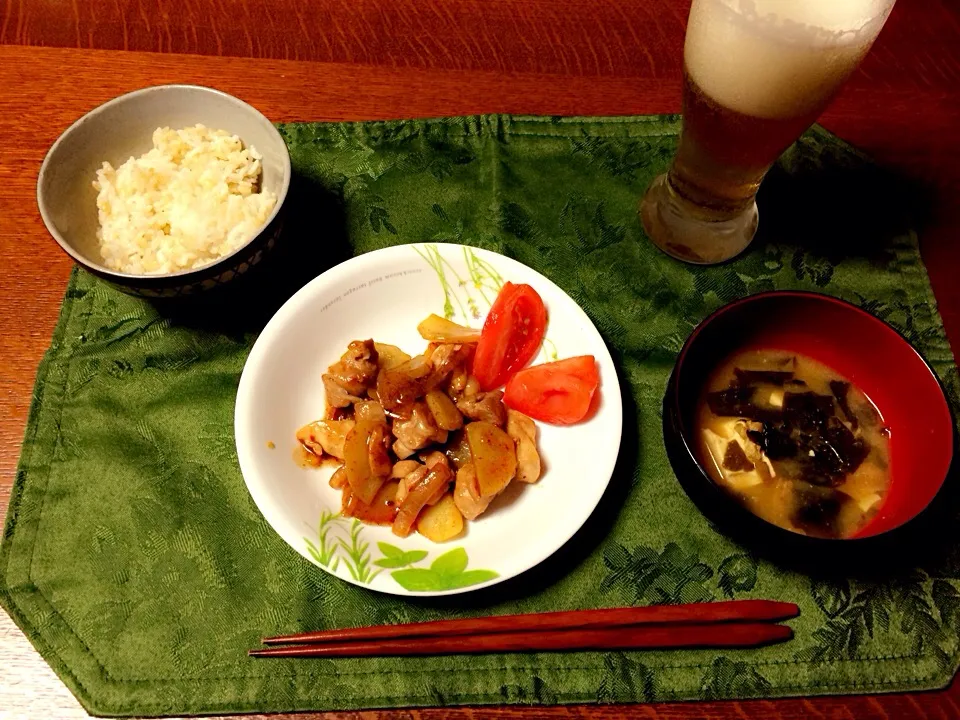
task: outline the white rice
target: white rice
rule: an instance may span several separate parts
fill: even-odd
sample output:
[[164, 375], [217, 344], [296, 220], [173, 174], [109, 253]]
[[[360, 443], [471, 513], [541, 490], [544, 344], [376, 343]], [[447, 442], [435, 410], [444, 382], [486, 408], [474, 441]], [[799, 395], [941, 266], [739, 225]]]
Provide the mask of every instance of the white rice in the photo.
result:
[[98, 193], [97, 201], [100, 227], [97, 234], [104, 263], [110, 269], [133, 274], [159, 274], [198, 268], [230, 253], [246, 243], [260, 228], [272, 211], [277, 199], [274, 193], [260, 189], [262, 156], [252, 147], [245, 148], [238, 137], [222, 130], [213, 130], [199, 124], [193, 127], [177, 130], [158, 128], [153, 134], [153, 149], [138, 158], [131, 158], [115, 169], [105, 161], [93, 184]]

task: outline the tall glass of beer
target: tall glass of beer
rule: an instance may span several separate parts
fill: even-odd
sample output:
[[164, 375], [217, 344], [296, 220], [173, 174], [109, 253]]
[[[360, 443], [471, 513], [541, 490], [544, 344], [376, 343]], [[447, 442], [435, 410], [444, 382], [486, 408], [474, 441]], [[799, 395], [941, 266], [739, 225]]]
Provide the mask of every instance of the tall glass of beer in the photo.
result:
[[698, 264], [712, 264], [731, 259], [747, 247], [756, 232], [759, 218], [755, 197], [764, 175], [779, 155], [813, 123], [872, 46], [896, 0], [693, 0], [684, 47], [683, 122], [678, 151], [669, 171], [652, 183], [640, 205], [640, 216], [648, 236], [659, 248], [679, 259]]

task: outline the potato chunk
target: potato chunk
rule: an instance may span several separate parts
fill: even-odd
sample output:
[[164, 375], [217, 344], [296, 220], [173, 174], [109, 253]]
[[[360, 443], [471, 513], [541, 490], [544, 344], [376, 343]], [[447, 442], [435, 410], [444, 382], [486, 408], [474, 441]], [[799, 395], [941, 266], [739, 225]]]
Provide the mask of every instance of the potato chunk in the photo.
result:
[[418, 325], [417, 329], [421, 336], [430, 342], [445, 343], [477, 343], [480, 338], [481, 331], [476, 329], [463, 326], [432, 313]]
[[417, 521], [417, 532], [434, 542], [443, 542], [459, 536], [463, 532], [464, 522], [462, 514], [456, 505], [451, 494], [447, 493], [437, 503], [422, 510]]
[[381, 370], [390, 370], [410, 360], [411, 357], [397, 346], [383, 343], [374, 343], [378, 354], [378, 365]]
[[517, 459], [514, 441], [502, 430], [494, 424], [483, 421], [469, 423], [465, 428], [476, 473], [481, 496], [486, 497], [495, 495], [502, 491], [514, 476], [517, 468]]
[[444, 430], [451, 431], [461, 428], [463, 424], [463, 418], [453, 401], [444, 392], [435, 389], [428, 392], [425, 397], [426, 404], [434, 418], [438, 427]]

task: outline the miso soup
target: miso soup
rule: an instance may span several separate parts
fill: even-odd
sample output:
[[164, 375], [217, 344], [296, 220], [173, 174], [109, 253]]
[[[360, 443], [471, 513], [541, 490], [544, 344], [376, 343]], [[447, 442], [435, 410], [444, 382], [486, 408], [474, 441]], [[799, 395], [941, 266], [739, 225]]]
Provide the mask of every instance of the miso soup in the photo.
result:
[[890, 479], [889, 431], [876, 407], [863, 392], [833, 370], [804, 355], [776, 350], [745, 350], [732, 356], [709, 377], [698, 406], [696, 431], [700, 459], [716, 483], [730, 492], [757, 516], [786, 529], [811, 536], [840, 538], [853, 536], [877, 513], [887, 495]]

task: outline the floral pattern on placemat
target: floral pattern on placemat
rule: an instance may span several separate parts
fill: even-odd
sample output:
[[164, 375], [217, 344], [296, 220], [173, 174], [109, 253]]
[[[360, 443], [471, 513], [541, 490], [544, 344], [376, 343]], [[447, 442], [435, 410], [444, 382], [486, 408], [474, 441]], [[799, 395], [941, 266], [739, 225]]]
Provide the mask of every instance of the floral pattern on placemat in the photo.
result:
[[[960, 385], [908, 217], [897, 180], [824, 132], [813, 130], [789, 151], [761, 189], [761, 233], [746, 255], [720, 267], [694, 268], [673, 262], [648, 245], [636, 217], [637, 199], [675, 151], [678, 118], [519, 118], [494, 116], [423, 121], [282, 125], [296, 174], [284, 236], [269, 260], [240, 282], [266, 281], [232, 305], [199, 304], [179, 313], [121, 294], [80, 271], [73, 273], [49, 353], [41, 365], [0, 555], [0, 601], [83, 705], [93, 713], [131, 716], [470, 704], [602, 702], [762, 697], [929, 689], [949, 684], [960, 657], [960, 555], [952, 548], [882, 580], [812, 578], [763, 561], [716, 532], [695, 510], [674, 480], [661, 444], [659, 408], [667, 376], [683, 340], [703, 316], [737, 296], [777, 288], [822, 291], [858, 304], [897, 327], [927, 357], [957, 407]], [[456, 242], [500, 252], [541, 271], [577, 301], [601, 332], [620, 370], [625, 406], [624, 442], [610, 491], [587, 526], [563, 550], [517, 580], [458, 599], [389, 598], [331, 576], [290, 550], [261, 518], [243, 486], [230, 441], [235, 386], [250, 346], [272, 311], [307, 280], [341, 258], [409, 242]], [[768, 649], [733, 651], [554, 653], [441, 658], [253, 662], [244, 655], [266, 633], [490, 614], [732, 597], [773, 597], [799, 602], [794, 641]], [[351, 523], [332, 520], [305, 533], [322, 561], [352, 567], [356, 576], [402, 572], [409, 582], [455, 583], [475, 570], [454, 546], [411, 556], [353, 537]]]

